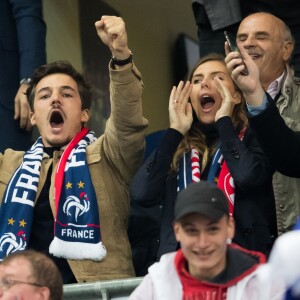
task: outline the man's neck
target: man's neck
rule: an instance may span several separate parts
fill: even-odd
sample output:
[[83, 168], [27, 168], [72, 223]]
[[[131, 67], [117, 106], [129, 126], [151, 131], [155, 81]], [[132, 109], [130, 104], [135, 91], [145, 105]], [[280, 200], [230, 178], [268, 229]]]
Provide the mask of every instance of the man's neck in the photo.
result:
[[284, 71], [281, 76], [271, 83], [268, 88], [267, 91], [272, 98], [273, 100], [277, 99], [277, 96], [280, 95], [282, 87], [284, 83], [286, 76], [286, 72]]
[[263, 86], [264, 91], [268, 91], [269, 87], [270, 89], [271, 84], [275, 82], [276, 80], [280, 86], [279, 85], [279, 90], [280, 90], [282, 83], [283, 78], [285, 73], [285, 69], [282, 70], [282, 71], [271, 78], [267, 78], [266, 80], [261, 80], [262, 88]]
[[53, 157], [53, 153], [56, 151], [60, 151], [61, 149], [61, 147], [55, 146], [51, 146], [47, 147], [44, 147], [44, 152], [50, 156], [51, 157]]

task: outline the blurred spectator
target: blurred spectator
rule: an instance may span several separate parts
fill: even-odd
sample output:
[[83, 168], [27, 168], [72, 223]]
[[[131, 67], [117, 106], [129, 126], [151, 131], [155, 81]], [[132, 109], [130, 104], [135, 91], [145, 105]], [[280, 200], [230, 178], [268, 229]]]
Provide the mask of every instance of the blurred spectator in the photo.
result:
[[[299, 219], [292, 231], [286, 233], [280, 236], [275, 242], [269, 258], [268, 263], [260, 266], [257, 272], [257, 286], [262, 286], [263, 288], [258, 299], [265, 300], [265, 299], [290, 300], [300, 300], [300, 273], [299, 269], [300, 263], [299, 251], [300, 243], [300, 221]], [[275, 298], [270, 298], [270, 295], [275, 295], [279, 295]]]
[[4, 258], [3, 262], [0, 266], [0, 299], [16, 299], [31, 300], [35, 299], [52, 300], [61, 300], [63, 291], [62, 286], [62, 280], [61, 275], [57, 267], [52, 260], [43, 254], [32, 250], [25, 250], [16, 252]]
[[166, 299], [178, 300], [185, 299], [259, 299], [259, 290], [256, 284], [256, 271], [259, 265], [265, 262], [265, 257], [261, 253], [247, 250], [232, 244], [228, 244], [228, 240], [232, 239], [234, 235], [234, 221], [229, 212], [228, 200], [221, 190], [214, 184], [203, 181], [191, 184], [177, 196], [175, 207], [175, 213], [174, 230], [177, 241], [181, 244], [181, 249], [176, 252], [163, 255], [159, 263], [156, 263], [149, 268], [149, 272], [128, 299], [139, 299], [143, 300]]
[[30, 110], [26, 92], [30, 78], [35, 68], [46, 63], [46, 27], [43, 20], [42, 7], [42, 0], [2, 0], [0, 3], [0, 118], [1, 122], [0, 131], [0, 152], [4, 152], [7, 148], [11, 148], [15, 150], [26, 150], [32, 145], [31, 136], [31, 132], [32, 128], [29, 116]]

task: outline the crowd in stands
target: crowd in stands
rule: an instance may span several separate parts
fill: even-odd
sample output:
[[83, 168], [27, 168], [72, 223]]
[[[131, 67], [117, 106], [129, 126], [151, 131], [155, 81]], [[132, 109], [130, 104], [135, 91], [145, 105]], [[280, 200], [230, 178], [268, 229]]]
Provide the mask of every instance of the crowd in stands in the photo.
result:
[[[42, 16], [42, 3], [35, 0], [35, 7], [30, 2], [5, 1], [6, 15], [15, 16], [6, 22], [16, 24], [14, 32], [25, 26], [34, 28], [31, 38], [41, 40], [41, 49], [34, 48], [38, 54], [22, 43], [27, 35], [15, 42], [21, 54], [30, 54], [34, 58], [16, 58], [20, 83], [10, 88], [9, 98], [14, 105], [9, 121], [27, 141], [21, 147], [1, 143], [0, 167], [0, 296], [13, 299], [62, 299], [62, 284], [91, 282], [145, 276], [142, 282], [131, 295], [131, 299], [300, 299], [300, 295], [297, 250], [300, 242], [298, 218], [300, 214], [300, 78], [295, 76], [292, 57], [296, 44], [292, 32], [285, 22], [270, 12], [255, 12], [243, 18], [235, 11], [234, 27], [236, 32], [237, 49], [233, 52], [223, 37], [224, 54], [215, 53], [213, 43], [207, 54], [203, 55], [188, 75], [186, 82], [182, 81], [171, 89], [169, 100], [169, 126], [152, 152], [145, 158], [147, 120], [143, 117], [142, 104], [143, 80], [130, 51], [124, 19], [116, 16], [102, 16], [95, 24], [97, 34], [102, 43], [111, 51], [112, 58], [109, 62], [111, 113], [104, 132], [99, 138], [87, 126], [91, 113], [91, 87], [82, 75], [67, 60], [45, 64], [45, 26]], [[130, 207], [130, 202], [151, 214], [158, 205], [163, 211], [157, 220], [154, 238], [158, 243], [152, 244], [147, 234], [129, 238], [127, 232]], [[193, 6], [201, 38], [203, 12], [209, 17], [209, 6], [205, 0], [197, 0]], [[40, 135], [33, 144], [27, 134], [35, 125]], [[141, 233], [148, 227], [146, 218], [138, 226]], [[30, 24], [21, 20], [29, 14], [35, 20]], [[139, 249], [135, 249], [135, 238], [139, 240]], [[0, 95], [5, 92], [1, 82]], [[4, 38], [0, 28], [0, 42]], [[233, 25], [224, 23], [220, 28]]]

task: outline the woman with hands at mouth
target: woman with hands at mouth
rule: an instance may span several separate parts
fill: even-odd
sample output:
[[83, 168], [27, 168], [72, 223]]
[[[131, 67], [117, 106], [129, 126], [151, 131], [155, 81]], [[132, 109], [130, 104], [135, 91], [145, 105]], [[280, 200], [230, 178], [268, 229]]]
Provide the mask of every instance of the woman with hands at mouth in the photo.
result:
[[192, 70], [186, 83], [182, 81], [177, 86], [172, 88], [169, 101], [169, 114], [170, 126], [166, 131], [158, 147], [148, 158], [136, 174], [131, 184], [131, 199], [141, 206], [148, 207], [155, 205], [162, 205], [162, 213], [160, 233], [160, 243], [157, 258], [166, 253], [174, 251], [179, 247], [174, 235], [172, 226], [174, 219], [173, 212], [177, 193], [184, 189], [192, 182], [205, 181], [214, 182], [226, 194], [230, 208], [230, 213], [234, 216], [236, 227], [234, 242], [248, 249], [261, 251], [268, 254], [277, 235], [275, 210], [272, 186], [272, 180], [273, 168], [261, 149], [249, 128], [244, 108], [245, 103], [243, 95], [230, 76], [225, 64], [224, 57], [218, 54], [210, 54], [200, 59]]

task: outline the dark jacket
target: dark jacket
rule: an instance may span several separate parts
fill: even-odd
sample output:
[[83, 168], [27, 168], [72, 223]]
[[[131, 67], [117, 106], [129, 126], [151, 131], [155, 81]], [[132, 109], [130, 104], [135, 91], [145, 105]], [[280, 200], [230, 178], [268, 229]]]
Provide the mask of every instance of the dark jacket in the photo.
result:
[[300, 178], [300, 132], [295, 132], [288, 127], [279, 112], [274, 102], [267, 93], [269, 102], [269, 106], [262, 114], [249, 118], [250, 125], [257, 137], [263, 150], [270, 159], [278, 171], [288, 176]]
[[0, 151], [2, 152], [8, 147], [18, 150], [26, 150], [31, 144], [31, 136], [28, 132], [20, 129], [19, 120], [14, 121], [14, 99], [18, 90], [21, 79], [31, 77], [35, 68], [46, 63], [46, 26], [43, 20], [42, 7], [42, 0], [2, 0], [0, 3], [0, 118], [2, 123], [7, 126], [0, 126]]
[[[274, 200], [272, 186], [272, 175], [274, 171], [250, 130], [246, 131], [243, 141], [240, 141], [229, 117], [224, 117], [219, 120], [216, 125], [219, 133], [221, 144], [220, 148], [235, 183], [235, 196], [234, 217], [236, 224], [236, 234], [234, 240], [239, 245], [252, 250], [261, 251], [268, 254], [275, 238], [277, 236]], [[148, 207], [152, 207], [155, 205], [162, 205], [162, 213], [160, 237], [160, 245], [158, 253], [158, 258], [162, 255], [176, 250], [178, 246], [174, 236], [172, 224], [174, 217], [173, 213], [174, 209], [174, 205], [177, 193], [177, 174], [169, 171], [173, 155], [182, 139], [182, 135], [174, 129], [168, 129], [165, 134], [157, 150], [153, 152], [136, 174], [131, 184], [131, 195], [132, 201], [137, 203], [141, 206]]]

